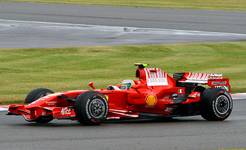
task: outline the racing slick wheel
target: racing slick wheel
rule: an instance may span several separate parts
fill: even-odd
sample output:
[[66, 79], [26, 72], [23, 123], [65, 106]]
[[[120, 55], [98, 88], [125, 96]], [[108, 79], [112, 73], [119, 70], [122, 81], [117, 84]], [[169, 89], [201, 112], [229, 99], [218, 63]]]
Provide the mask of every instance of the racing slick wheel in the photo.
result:
[[27, 104], [29, 104], [35, 101], [40, 98], [50, 94], [54, 93], [52, 90], [44, 88], [39, 88], [32, 90], [26, 97], [24, 102]]
[[173, 79], [176, 81], [178, 81], [182, 79], [184, 75], [184, 73], [174, 73], [173, 75]]
[[[32, 90], [26, 97], [25, 100], [26, 105], [27, 104], [29, 104], [39, 99], [40, 98], [50, 94], [55, 93], [52, 90], [44, 88], [39, 88], [37, 89]], [[44, 124], [49, 122], [53, 120], [53, 117], [51, 116], [44, 116], [40, 117], [34, 120], [34, 122], [41, 124]]]
[[106, 119], [108, 112], [108, 104], [107, 100], [105, 96], [97, 92], [93, 91], [88, 91], [78, 96], [75, 102], [75, 111], [79, 122], [86, 125], [98, 125]]
[[233, 106], [232, 98], [231, 98], [230, 94], [223, 89], [215, 88], [208, 88], [210, 89], [206, 89], [202, 94], [201, 99], [201, 116], [205, 119], [209, 121], [222, 121], [224, 120], [231, 114]]

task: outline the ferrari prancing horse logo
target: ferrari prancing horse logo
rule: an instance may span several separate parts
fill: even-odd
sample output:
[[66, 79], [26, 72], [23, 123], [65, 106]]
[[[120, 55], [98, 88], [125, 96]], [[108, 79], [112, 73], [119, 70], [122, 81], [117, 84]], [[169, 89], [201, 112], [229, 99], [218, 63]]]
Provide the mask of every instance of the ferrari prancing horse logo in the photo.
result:
[[152, 107], [156, 105], [157, 101], [157, 99], [155, 95], [147, 95], [146, 99], [146, 103], [148, 107]]

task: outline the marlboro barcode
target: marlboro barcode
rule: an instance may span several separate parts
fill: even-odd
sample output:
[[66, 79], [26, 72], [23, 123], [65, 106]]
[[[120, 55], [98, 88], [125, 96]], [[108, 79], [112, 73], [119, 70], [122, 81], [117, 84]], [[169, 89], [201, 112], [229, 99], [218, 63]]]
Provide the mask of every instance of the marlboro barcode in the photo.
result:
[[146, 78], [148, 87], [149, 86], [163, 86], [168, 85], [167, 78], [167, 73], [163, 72], [161, 69], [157, 68], [145, 68]]

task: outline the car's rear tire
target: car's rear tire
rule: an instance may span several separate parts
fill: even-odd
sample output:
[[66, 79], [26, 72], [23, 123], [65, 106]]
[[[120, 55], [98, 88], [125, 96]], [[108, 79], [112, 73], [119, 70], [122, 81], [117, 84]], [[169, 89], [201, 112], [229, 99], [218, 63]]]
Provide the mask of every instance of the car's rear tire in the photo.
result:
[[184, 75], [184, 73], [174, 73], [173, 75], [173, 79], [176, 81], [178, 81], [182, 79]]
[[222, 121], [226, 119], [231, 114], [233, 106], [233, 102], [231, 97], [229, 93], [223, 89], [209, 88], [210, 89], [206, 89], [202, 94], [201, 99], [201, 116], [205, 119], [209, 121]]
[[29, 104], [33, 102], [40, 98], [50, 94], [54, 93], [52, 90], [44, 88], [38, 88], [33, 90], [26, 96], [25, 101], [26, 102], [24, 103]]
[[75, 111], [79, 122], [86, 125], [98, 125], [103, 122], [106, 118], [108, 113], [108, 104], [107, 100], [105, 96], [97, 92], [93, 91], [88, 91], [78, 96], [75, 103]]

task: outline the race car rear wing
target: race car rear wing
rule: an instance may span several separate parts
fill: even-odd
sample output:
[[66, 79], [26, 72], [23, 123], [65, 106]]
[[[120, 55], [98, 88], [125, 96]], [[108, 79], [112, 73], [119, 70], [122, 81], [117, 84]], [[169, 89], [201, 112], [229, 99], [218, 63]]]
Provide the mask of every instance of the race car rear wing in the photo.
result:
[[199, 73], [185, 72], [187, 73], [183, 73], [183, 75], [181, 79], [177, 82], [184, 83], [190, 83], [205, 84], [211, 87], [212, 88], [222, 88], [226, 90], [227, 91], [231, 92], [231, 87], [228, 78], [224, 78], [222, 74], [204, 73]]

